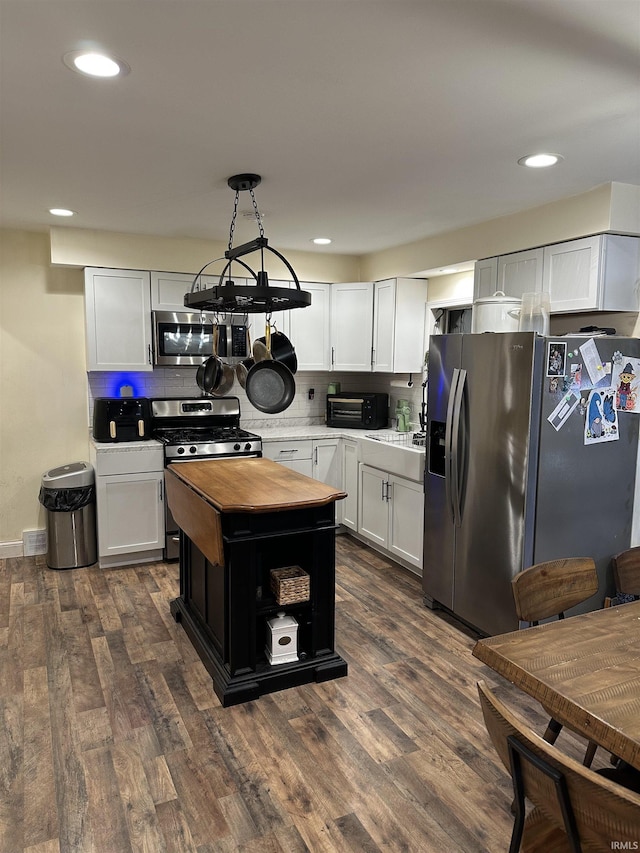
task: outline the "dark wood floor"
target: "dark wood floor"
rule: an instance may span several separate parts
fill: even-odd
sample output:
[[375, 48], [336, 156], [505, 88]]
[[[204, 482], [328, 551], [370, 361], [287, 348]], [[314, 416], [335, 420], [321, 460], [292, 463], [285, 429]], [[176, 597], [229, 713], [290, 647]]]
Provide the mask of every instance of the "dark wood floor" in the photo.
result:
[[[223, 710], [206, 673], [182, 630], [170, 617], [168, 602], [178, 594], [178, 566], [159, 562], [125, 569], [50, 571], [41, 557], [0, 560], [0, 852], [5, 853], [97, 853], [211, 851], [391, 851], [491, 853], [507, 850], [512, 823], [509, 780], [490, 747], [477, 702], [476, 681], [484, 676], [541, 731], [546, 720], [537, 705], [512, 689], [470, 655], [474, 639], [445, 617], [423, 607], [419, 580], [351, 538], [342, 535], [337, 544], [337, 648], [350, 665], [348, 678], [291, 689]], [[563, 734], [566, 749], [580, 755], [582, 745]]]

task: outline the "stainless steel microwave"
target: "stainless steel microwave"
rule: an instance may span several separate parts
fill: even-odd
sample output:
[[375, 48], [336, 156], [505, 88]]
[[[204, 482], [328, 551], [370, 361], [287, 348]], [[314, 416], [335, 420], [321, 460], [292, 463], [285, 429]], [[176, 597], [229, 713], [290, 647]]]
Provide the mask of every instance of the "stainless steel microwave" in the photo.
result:
[[388, 421], [388, 395], [384, 393], [372, 393], [344, 392], [337, 394], [327, 394], [327, 401], [326, 424], [330, 427], [345, 427], [363, 429], [378, 429], [387, 427]]
[[218, 335], [217, 354], [229, 364], [234, 364], [249, 356], [249, 351], [246, 322], [244, 316], [227, 317], [224, 322], [214, 323], [214, 316], [200, 313], [154, 311], [152, 315], [153, 323], [153, 364], [159, 366], [180, 366], [184, 367], [197, 366], [213, 354], [214, 329], [217, 324]]

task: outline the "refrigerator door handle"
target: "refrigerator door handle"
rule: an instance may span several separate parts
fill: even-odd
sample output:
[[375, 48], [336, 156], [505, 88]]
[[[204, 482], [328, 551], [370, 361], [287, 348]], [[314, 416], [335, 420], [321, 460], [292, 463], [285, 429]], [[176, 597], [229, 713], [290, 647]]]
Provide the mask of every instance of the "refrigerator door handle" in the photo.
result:
[[461, 526], [465, 500], [469, 458], [469, 428], [468, 405], [467, 370], [461, 370], [458, 386], [458, 404], [454, 419], [454, 427], [456, 439], [455, 452], [455, 481], [456, 485], [455, 518], [456, 525]]
[[463, 471], [464, 453], [461, 453], [464, 437], [461, 433], [461, 418], [466, 377], [466, 370], [460, 369], [458, 373], [452, 417], [451, 456], [451, 478], [452, 510], [453, 522], [456, 527], [461, 526], [461, 475]]
[[458, 391], [461, 369], [453, 368], [447, 411], [445, 434], [444, 470], [445, 478], [445, 497], [452, 523], [456, 523], [457, 479], [455, 469], [455, 447], [457, 440], [457, 436], [454, 423], [458, 402]]

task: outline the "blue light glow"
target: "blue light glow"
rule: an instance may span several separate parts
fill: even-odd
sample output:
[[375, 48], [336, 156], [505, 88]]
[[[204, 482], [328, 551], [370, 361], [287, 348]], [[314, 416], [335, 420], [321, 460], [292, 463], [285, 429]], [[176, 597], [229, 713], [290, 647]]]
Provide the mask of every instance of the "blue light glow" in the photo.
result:
[[[109, 375], [108, 396], [119, 398], [125, 396], [130, 396], [135, 397], [142, 396], [140, 389], [141, 388], [139, 378], [135, 373], [123, 372], [116, 372]], [[128, 387], [131, 387], [131, 393], [127, 393]], [[124, 389], [125, 393], [121, 393]]]

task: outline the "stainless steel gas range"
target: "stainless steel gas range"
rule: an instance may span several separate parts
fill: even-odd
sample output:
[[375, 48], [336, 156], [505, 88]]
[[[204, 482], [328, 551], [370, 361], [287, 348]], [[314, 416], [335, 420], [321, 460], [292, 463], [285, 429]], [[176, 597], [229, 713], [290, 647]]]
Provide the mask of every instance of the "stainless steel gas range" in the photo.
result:
[[[194, 398], [164, 398], [151, 400], [152, 436], [164, 445], [165, 466], [171, 463], [185, 463], [196, 460], [243, 456], [248, 457], [262, 457], [262, 444], [261, 437], [240, 428], [240, 404], [238, 397], [198, 397]], [[165, 500], [165, 560], [178, 559], [178, 528]]]

